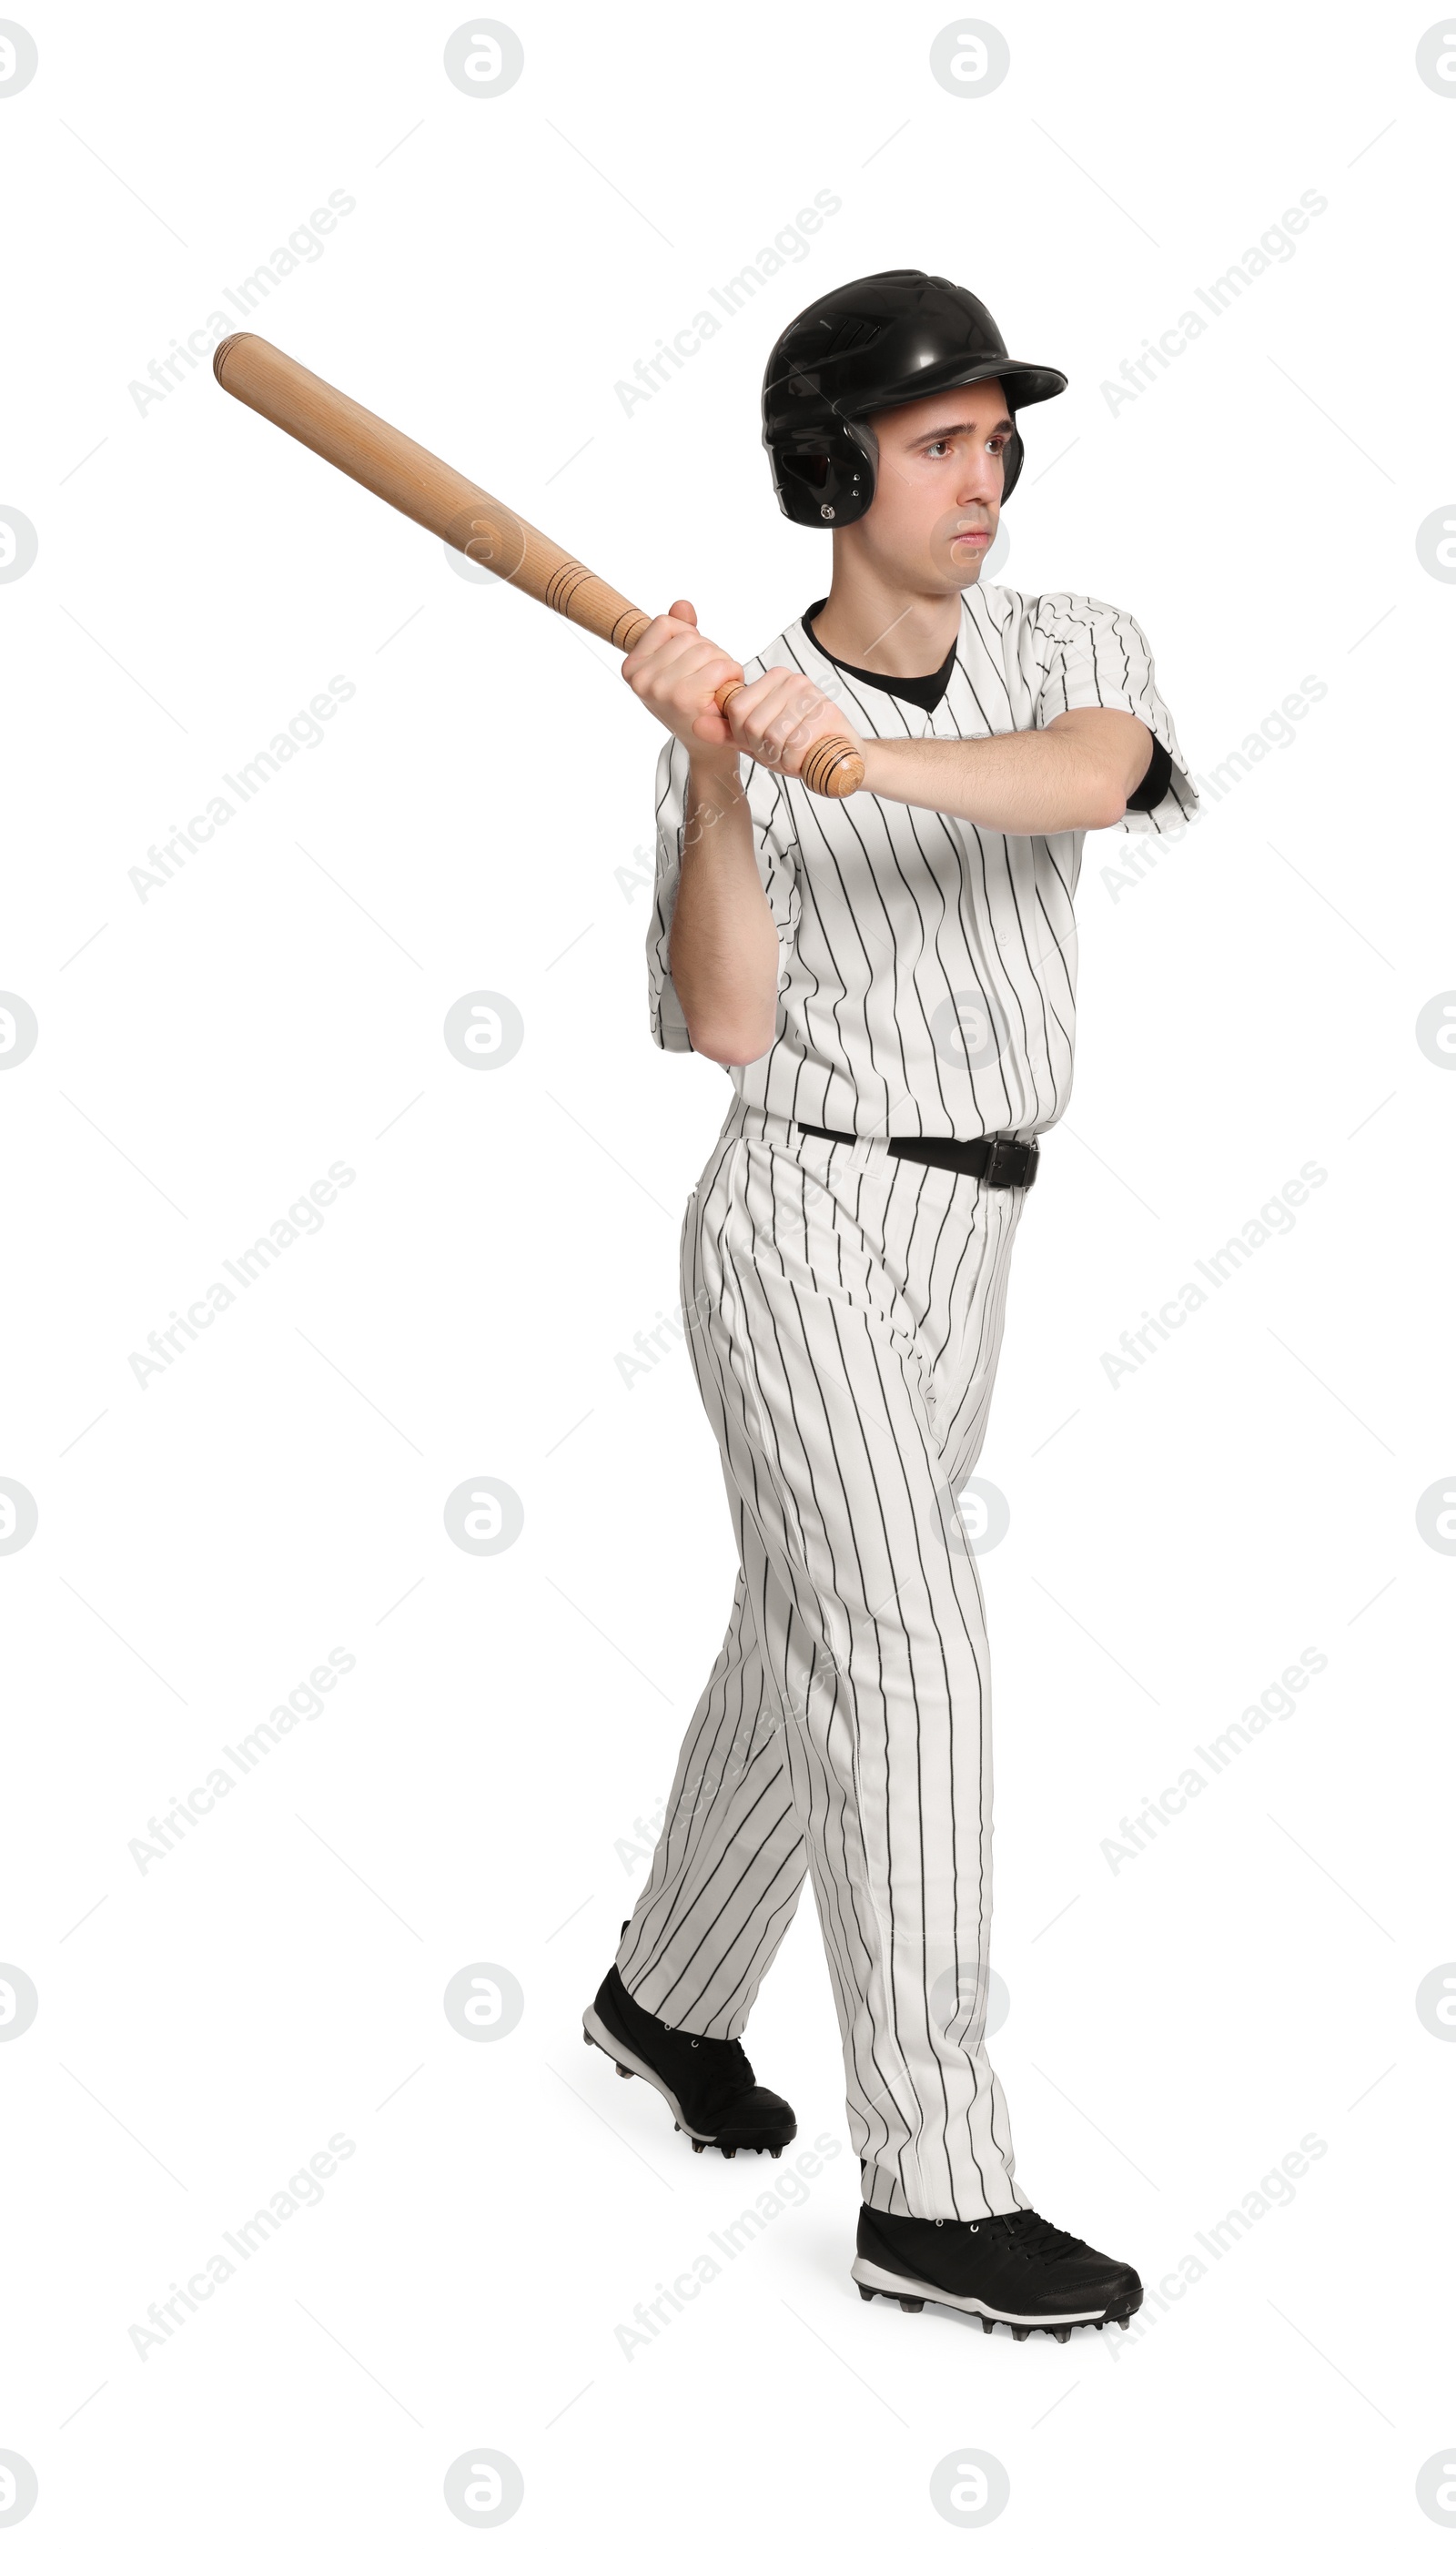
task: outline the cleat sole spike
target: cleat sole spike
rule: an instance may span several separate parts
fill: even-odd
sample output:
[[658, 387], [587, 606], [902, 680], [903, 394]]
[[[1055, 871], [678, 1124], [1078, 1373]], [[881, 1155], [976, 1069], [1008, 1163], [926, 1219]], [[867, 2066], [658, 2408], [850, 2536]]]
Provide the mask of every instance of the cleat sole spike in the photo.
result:
[[863, 2302], [871, 2302], [875, 2297], [874, 2289], [860, 2282], [856, 2287]]
[[1023, 2341], [1029, 2336], [1030, 2330], [1026, 2325], [1014, 2325], [1012, 2332], [1015, 2341]]
[[1051, 2333], [1059, 2342], [1064, 2343], [1069, 2341], [1072, 2331], [1069, 2325], [1052, 2328]]
[[922, 2312], [924, 2307], [923, 2299], [901, 2297], [900, 2306], [903, 2312], [914, 2313]]

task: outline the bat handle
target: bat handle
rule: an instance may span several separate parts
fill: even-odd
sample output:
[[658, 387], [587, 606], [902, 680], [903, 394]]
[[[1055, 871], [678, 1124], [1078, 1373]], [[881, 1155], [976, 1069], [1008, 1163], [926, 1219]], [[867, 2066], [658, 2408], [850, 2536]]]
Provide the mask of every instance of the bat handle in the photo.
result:
[[[817, 740], [806, 756], [799, 775], [804, 785], [813, 793], [835, 800], [848, 797], [860, 788], [864, 779], [864, 763], [852, 739], [845, 735], [825, 735]], [[731, 699], [747, 686], [743, 681], [734, 679], [724, 684], [715, 694], [715, 704], [722, 713]]]

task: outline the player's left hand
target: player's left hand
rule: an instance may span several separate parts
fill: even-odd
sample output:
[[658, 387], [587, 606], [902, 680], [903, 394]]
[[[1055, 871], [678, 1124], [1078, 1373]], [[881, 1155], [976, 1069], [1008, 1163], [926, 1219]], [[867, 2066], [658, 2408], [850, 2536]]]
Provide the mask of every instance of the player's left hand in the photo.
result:
[[724, 714], [737, 748], [766, 766], [797, 778], [810, 747], [824, 734], [856, 736], [857, 732], [844, 707], [826, 698], [808, 678], [794, 668], [775, 667], [751, 682], [729, 701]]

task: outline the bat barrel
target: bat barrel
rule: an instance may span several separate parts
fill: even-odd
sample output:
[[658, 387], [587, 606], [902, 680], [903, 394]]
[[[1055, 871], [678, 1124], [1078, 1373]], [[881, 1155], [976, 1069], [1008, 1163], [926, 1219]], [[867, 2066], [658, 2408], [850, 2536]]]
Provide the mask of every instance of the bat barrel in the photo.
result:
[[[215, 376], [225, 390], [375, 495], [480, 565], [617, 648], [630, 652], [649, 624], [649, 616], [535, 527], [421, 445], [254, 333], [242, 330], [221, 340], [212, 357]], [[849, 737], [826, 737], [815, 745], [801, 775], [817, 794], [838, 798], [852, 793], [863, 781], [863, 764]]]
[[648, 615], [520, 516], [421, 445], [257, 335], [244, 331], [224, 338], [213, 354], [214, 375], [224, 389], [378, 497], [476, 562], [615, 646], [628, 651], [648, 623]]

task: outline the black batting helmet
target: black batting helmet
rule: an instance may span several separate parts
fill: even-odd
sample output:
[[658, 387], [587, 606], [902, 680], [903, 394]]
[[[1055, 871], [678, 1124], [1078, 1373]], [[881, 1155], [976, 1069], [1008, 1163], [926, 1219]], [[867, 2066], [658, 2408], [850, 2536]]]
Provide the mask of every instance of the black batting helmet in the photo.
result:
[[[848, 524], [866, 513], [875, 490], [877, 447], [864, 417], [940, 391], [992, 378], [1002, 381], [1013, 418], [1020, 407], [1053, 397], [1068, 386], [1062, 371], [1014, 361], [986, 306], [961, 286], [915, 269], [895, 269], [844, 284], [803, 310], [779, 338], [768, 361], [762, 392], [763, 434], [780, 508], [792, 520], [815, 527]], [[1014, 432], [1005, 450], [1003, 502], [1011, 495], [1023, 459], [1020, 436]]]

